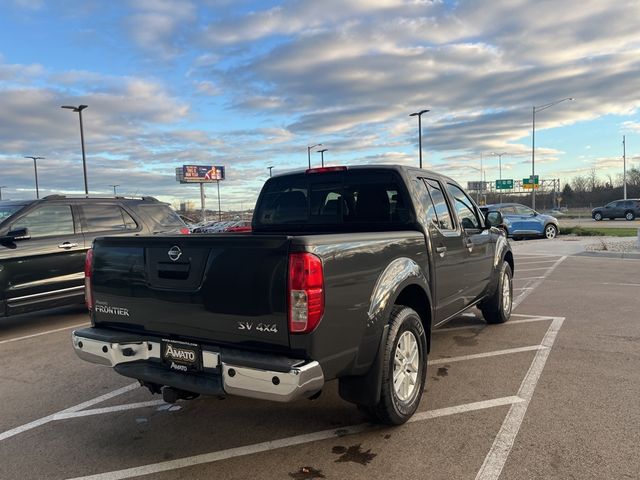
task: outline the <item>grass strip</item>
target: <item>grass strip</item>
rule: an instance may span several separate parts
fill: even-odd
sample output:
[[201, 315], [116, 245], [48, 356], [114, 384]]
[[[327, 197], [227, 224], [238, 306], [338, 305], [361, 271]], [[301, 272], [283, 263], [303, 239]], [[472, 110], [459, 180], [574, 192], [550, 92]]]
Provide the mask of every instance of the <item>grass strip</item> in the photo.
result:
[[573, 234], [577, 236], [602, 236], [625, 237], [632, 237], [637, 236], [637, 228], [609, 228], [587, 227], [575, 226], [573, 227], [561, 227], [560, 232], [563, 235]]

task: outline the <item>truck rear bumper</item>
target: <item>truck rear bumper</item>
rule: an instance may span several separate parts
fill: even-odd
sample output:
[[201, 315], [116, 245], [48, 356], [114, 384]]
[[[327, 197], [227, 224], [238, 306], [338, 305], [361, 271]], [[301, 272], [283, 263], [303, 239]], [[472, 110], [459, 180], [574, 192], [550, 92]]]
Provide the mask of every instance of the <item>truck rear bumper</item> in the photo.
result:
[[[290, 367], [283, 371], [281, 357], [274, 361], [274, 369], [270, 370], [267, 363], [263, 369], [241, 364], [242, 354], [238, 351], [228, 352], [202, 346], [202, 372], [175, 372], [161, 362], [161, 339], [133, 334], [126, 334], [93, 327], [74, 331], [72, 335], [72, 341], [75, 352], [80, 358], [89, 362], [112, 367], [122, 375], [162, 386], [169, 386], [192, 392], [211, 395], [227, 394], [283, 402], [287, 402], [311, 396], [321, 390], [324, 384], [324, 374], [318, 361], [307, 362], [290, 359]], [[225, 361], [227, 355], [231, 361]], [[261, 363], [266, 364], [263, 357]]]

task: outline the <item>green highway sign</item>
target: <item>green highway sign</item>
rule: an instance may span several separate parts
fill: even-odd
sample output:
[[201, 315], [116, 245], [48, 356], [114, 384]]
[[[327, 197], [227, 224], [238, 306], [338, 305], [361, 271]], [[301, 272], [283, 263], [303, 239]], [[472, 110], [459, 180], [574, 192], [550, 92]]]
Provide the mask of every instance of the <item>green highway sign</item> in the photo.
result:
[[496, 189], [513, 189], [514, 181], [513, 179], [504, 179], [500, 180], [496, 180]]
[[539, 177], [538, 175], [532, 176], [534, 175], [531, 176], [523, 179], [523, 185], [534, 184], [538, 185], [539, 183]]

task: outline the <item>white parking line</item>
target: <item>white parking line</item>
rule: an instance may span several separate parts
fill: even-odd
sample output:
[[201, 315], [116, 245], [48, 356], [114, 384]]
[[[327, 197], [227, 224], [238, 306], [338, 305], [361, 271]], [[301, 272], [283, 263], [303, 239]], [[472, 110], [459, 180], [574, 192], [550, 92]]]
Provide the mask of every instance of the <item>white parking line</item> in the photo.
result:
[[128, 410], [161, 405], [166, 403], [162, 400], [150, 400], [152, 401], [138, 402], [94, 409], [60, 413], [53, 415], [53, 420], [60, 420], [81, 417], [111, 413]]
[[[512, 316], [527, 317], [527, 318], [520, 320], [510, 320], [505, 323], [500, 325], [500, 327], [504, 326], [535, 322], [544, 321], [548, 321], [553, 319], [553, 317], [543, 316], [535, 316], [520, 314], [512, 314]], [[480, 323], [476, 324], [456, 327], [449, 327], [441, 328], [433, 330], [432, 334], [448, 332], [461, 330], [476, 329], [483, 329], [488, 327], [488, 324], [484, 323]]]
[[518, 297], [513, 300], [512, 309], [516, 309], [522, 301], [524, 301], [531, 292], [541, 284], [543, 280], [553, 272], [558, 266], [561, 263], [568, 257], [566, 256], [562, 256], [550, 267], [547, 270], [544, 275], [537, 279], [534, 283], [530, 285], [533, 289], [523, 291]]
[[529, 262], [518, 262], [517, 265], [525, 265], [536, 264], [547, 263], [551, 263], [557, 260], [558, 259], [553, 259], [551, 260], [536, 260]]
[[0, 341], [0, 344], [3, 344], [22, 340], [27, 339], [58, 332], [71, 329], [90, 325], [90, 323], [85, 322], [85, 323], [69, 326], [47, 331], [37, 333], [20, 337], [13, 338], [5, 340]]
[[[349, 426], [337, 429], [332, 429], [239, 447], [162, 462], [115, 471], [75, 478], [70, 480], [118, 480], [157, 473], [249, 455], [313, 442], [381, 429], [383, 426], [364, 423], [357, 425]], [[501, 406], [513, 405], [524, 401], [516, 396], [505, 397], [459, 405], [415, 414], [407, 423], [411, 423], [436, 418]]]
[[551, 348], [555, 341], [557, 334], [563, 323], [564, 318], [555, 318], [546, 333], [541, 345], [547, 348], [539, 350], [519, 388], [518, 397], [523, 398], [525, 402], [514, 403], [511, 407], [479, 471], [476, 476], [476, 480], [497, 480], [500, 475], [509, 455], [527, 410], [528, 406], [545, 365]]
[[4, 440], [24, 432], [40, 426], [55, 420], [56, 415], [59, 415], [78, 411], [102, 402], [140, 387], [139, 383], [136, 382], [82, 403], [36, 420], [10, 430], [0, 433], [0, 441]]
[[513, 280], [515, 281], [522, 280], [526, 280], [535, 279], [546, 278], [543, 276], [535, 276], [533, 277], [514, 277]]
[[517, 271], [522, 272], [529, 271], [540, 270], [544, 270], [549, 268], [551, 267], [538, 267], [536, 268], [520, 269]]
[[545, 348], [547, 348], [541, 345], [535, 345], [531, 346], [521, 347], [494, 351], [455, 357], [445, 358], [441, 358], [433, 360], [428, 360], [428, 365], [437, 365], [474, 359], [490, 357], [494, 356], [505, 355], [524, 352], [533, 351]]

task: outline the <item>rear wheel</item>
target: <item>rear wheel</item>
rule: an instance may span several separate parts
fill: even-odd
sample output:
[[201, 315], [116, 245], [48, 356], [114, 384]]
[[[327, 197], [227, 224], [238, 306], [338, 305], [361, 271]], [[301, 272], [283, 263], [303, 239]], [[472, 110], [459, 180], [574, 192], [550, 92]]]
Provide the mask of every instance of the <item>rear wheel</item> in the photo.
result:
[[595, 221], [601, 221], [603, 219], [603, 215], [599, 212], [596, 212], [593, 217]]
[[630, 211], [629, 211], [625, 213], [625, 218], [627, 221], [631, 221], [635, 219], [635, 215], [634, 212]]
[[487, 323], [493, 324], [504, 323], [510, 319], [512, 307], [512, 296], [513, 292], [512, 279], [512, 271], [508, 262], [504, 261], [498, 273], [498, 281], [497, 287], [493, 293], [482, 302], [479, 307]]
[[558, 233], [558, 229], [555, 225], [551, 224], [550, 224], [545, 227], [544, 234], [547, 239], [555, 239]]
[[413, 309], [403, 306], [394, 306], [390, 319], [390, 327], [384, 352], [381, 395], [378, 404], [366, 410], [381, 423], [396, 425], [404, 423], [414, 414], [418, 407], [423, 393], [426, 375], [427, 344], [425, 332], [420, 317]]

